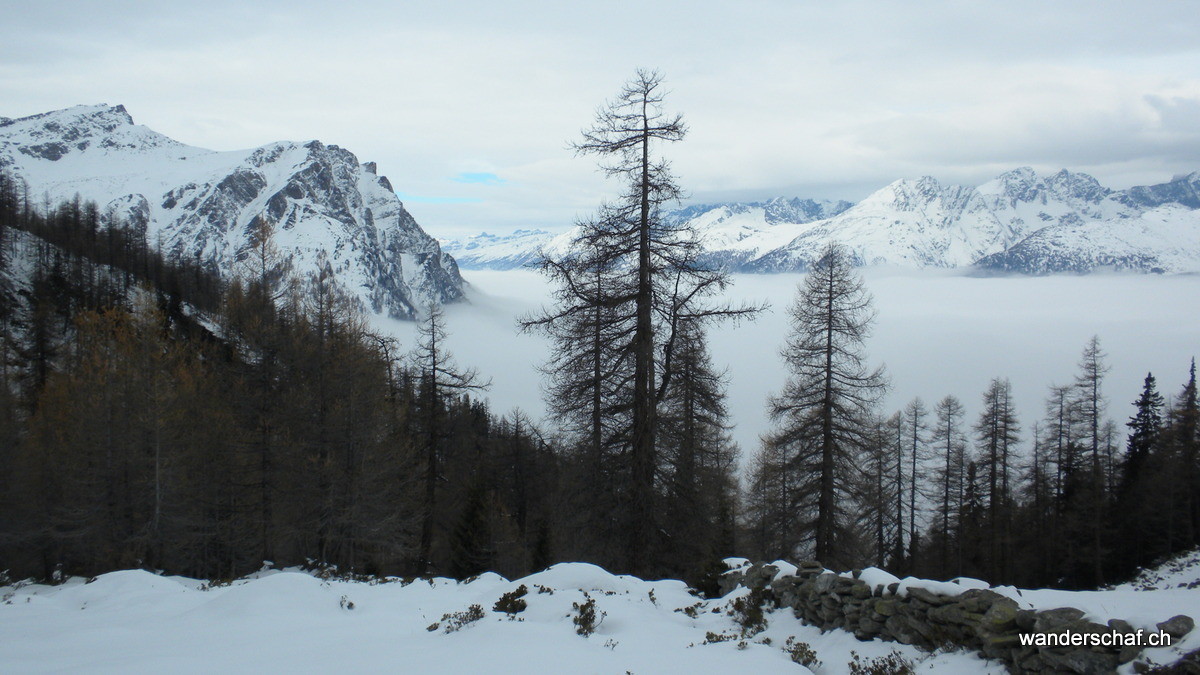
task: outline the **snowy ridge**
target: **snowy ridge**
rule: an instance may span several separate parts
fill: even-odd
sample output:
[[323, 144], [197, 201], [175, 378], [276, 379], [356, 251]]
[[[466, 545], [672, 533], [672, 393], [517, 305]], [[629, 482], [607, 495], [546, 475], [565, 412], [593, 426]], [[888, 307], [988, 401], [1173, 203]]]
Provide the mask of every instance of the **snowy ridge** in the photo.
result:
[[317, 141], [272, 143], [252, 150], [219, 152], [184, 145], [134, 122], [122, 106], [86, 105], [0, 123], [0, 167], [25, 180], [32, 195], [49, 197], [50, 204], [77, 196], [98, 203], [103, 221], [138, 228], [170, 255], [199, 259], [225, 275], [236, 274], [248, 248], [252, 226], [262, 218], [274, 227], [273, 243], [301, 279], [325, 270], [373, 312], [409, 318], [431, 303], [446, 303], [462, 298], [462, 281], [455, 263], [406, 211], [386, 178], [376, 175], [374, 163], [361, 164], [350, 151]]
[[[704, 245], [704, 262], [740, 272], [802, 272], [829, 240], [849, 245], [860, 265], [914, 268], [961, 268], [978, 264], [987, 269], [1033, 274], [1062, 271], [1086, 272], [1106, 267], [1145, 272], [1200, 272], [1200, 172], [1182, 176], [1163, 184], [1113, 192], [1088, 175], [1063, 170], [1045, 177], [1028, 168], [1018, 168], [977, 187], [945, 185], [930, 177], [895, 181], [856, 204], [793, 199], [691, 206], [665, 214], [667, 223], [688, 222], [696, 228]], [[553, 255], [568, 245], [571, 235], [523, 231], [509, 237], [483, 236], [448, 244], [466, 268], [509, 269], [537, 259], [539, 246]]]

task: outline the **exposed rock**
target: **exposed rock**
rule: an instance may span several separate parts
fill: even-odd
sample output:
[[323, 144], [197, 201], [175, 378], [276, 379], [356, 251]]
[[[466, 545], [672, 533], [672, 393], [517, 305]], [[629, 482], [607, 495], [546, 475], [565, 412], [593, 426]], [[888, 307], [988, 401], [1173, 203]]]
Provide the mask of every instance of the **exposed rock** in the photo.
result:
[[1127, 634], [1136, 632], [1136, 629], [1128, 622], [1122, 619], [1113, 618], [1106, 623], [1112, 630], [1118, 633]]
[[1084, 616], [1084, 612], [1074, 608], [1065, 607], [1048, 610], [1038, 612], [1033, 629], [1038, 632], [1049, 632], [1054, 631], [1066, 625], [1076, 622]]
[[961, 604], [951, 604], [940, 607], [936, 607], [929, 610], [929, 616], [934, 619], [943, 622], [966, 626], [971, 626], [978, 625], [983, 618], [983, 614], [969, 611]]
[[981, 636], [1001, 634], [1016, 627], [1016, 619], [1019, 608], [1016, 602], [1006, 597], [1002, 596], [992, 602], [990, 606], [984, 614], [978, 625]]
[[1177, 640], [1188, 634], [1194, 627], [1194, 621], [1190, 616], [1184, 615], [1177, 615], [1167, 620], [1156, 624], [1157, 629], [1170, 635], [1173, 639]]
[[1018, 629], [1027, 632], [1035, 630], [1037, 618], [1037, 611], [1027, 609], [1023, 609], [1018, 611], [1016, 618], [1016, 624]]
[[907, 591], [908, 596], [934, 607], [937, 607], [955, 602], [955, 598], [934, 593], [925, 588], [917, 587], [909, 587]]
[[895, 599], [882, 599], [875, 602], [873, 609], [876, 614], [887, 617], [895, 615], [898, 611], [899, 601]]
[[852, 587], [850, 593], [853, 598], [862, 599], [870, 598], [872, 595], [872, 590], [864, 583], [859, 582]]
[[999, 594], [986, 589], [969, 589], [958, 596], [958, 601], [966, 611], [976, 613], [982, 613], [986, 612], [993, 602], [1005, 598]]

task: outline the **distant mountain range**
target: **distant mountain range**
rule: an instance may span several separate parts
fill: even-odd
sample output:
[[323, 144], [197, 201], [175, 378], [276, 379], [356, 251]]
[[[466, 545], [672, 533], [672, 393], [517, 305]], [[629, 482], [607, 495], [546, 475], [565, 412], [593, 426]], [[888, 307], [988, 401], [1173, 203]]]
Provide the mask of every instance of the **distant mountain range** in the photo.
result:
[[[372, 162], [362, 163], [348, 150], [318, 141], [273, 143], [250, 150], [219, 152], [188, 146], [134, 123], [123, 106], [80, 106], [18, 119], [0, 118], [0, 168], [25, 181], [35, 202], [52, 204], [78, 196], [98, 203], [103, 221], [140, 229], [169, 255], [198, 260], [227, 276], [238, 273], [256, 220], [263, 219], [275, 226], [274, 244], [301, 279], [326, 269], [371, 312], [411, 318], [427, 305], [451, 302], [464, 296], [458, 267], [508, 269], [535, 263], [542, 255], [567, 256], [574, 233], [522, 230], [503, 236], [484, 234], [440, 244], [419, 227]], [[977, 187], [945, 185], [930, 177], [896, 181], [858, 203], [794, 199], [693, 205], [664, 214], [668, 222], [693, 224], [702, 239], [705, 263], [743, 272], [803, 271], [828, 240], [849, 245], [860, 264], [923, 268], [963, 268], [1032, 274], [1110, 269], [1161, 273], [1200, 272], [1200, 171], [1164, 183], [1118, 191], [1104, 187], [1089, 175], [1064, 171], [1044, 176], [1022, 167]]]
[[103, 222], [140, 229], [169, 255], [198, 260], [226, 276], [236, 274], [247, 253], [252, 223], [261, 218], [274, 225], [273, 244], [301, 280], [324, 269], [332, 272], [338, 283], [373, 312], [409, 319], [431, 303], [440, 304], [462, 298], [464, 285], [453, 258], [441, 251], [438, 242], [424, 232], [400, 202], [386, 177], [377, 176], [375, 163], [362, 163], [348, 150], [316, 141], [271, 143], [251, 150], [219, 152], [184, 145], [134, 122], [123, 106], [96, 105], [75, 107], [18, 119], [0, 118], [0, 168], [25, 181], [35, 202], [47, 197], [49, 205], [78, 196], [98, 204]]
[[[1018, 168], [977, 187], [945, 185], [930, 177], [896, 181], [857, 203], [791, 199], [694, 205], [664, 215], [669, 222], [691, 222], [703, 242], [705, 262], [741, 272], [802, 272], [828, 240], [849, 245], [861, 265], [918, 268], [959, 268], [973, 266], [982, 270], [1035, 274], [1106, 269], [1161, 273], [1200, 272], [1200, 172], [1180, 176], [1167, 183], [1118, 191], [1106, 188], [1090, 175], [1065, 170], [1043, 177], [1029, 168]], [[557, 234], [536, 230], [522, 230], [506, 236], [483, 234], [463, 240], [443, 241], [444, 250], [454, 255], [462, 268], [509, 269], [535, 262], [543, 255], [567, 255], [574, 231]]]

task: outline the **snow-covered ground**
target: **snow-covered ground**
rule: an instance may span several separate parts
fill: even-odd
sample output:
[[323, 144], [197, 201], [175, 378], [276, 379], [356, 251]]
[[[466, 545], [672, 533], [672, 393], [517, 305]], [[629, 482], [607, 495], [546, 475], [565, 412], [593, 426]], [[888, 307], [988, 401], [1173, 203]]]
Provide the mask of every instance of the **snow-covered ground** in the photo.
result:
[[1131, 581], [1113, 587], [1113, 590], [1196, 589], [1200, 589], [1200, 548], [1199, 548], [1173, 558], [1158, 566], [1143, 570]]
[[[590, 564], [567, 563], [513, 582], [489, 573], [465, 584], [449, 580], [379, 583], [324, 580], [300, 571], [271, 571], [225, 586], [210, 587], [199, 581], [135, 571], [112, 572], [88, 582], [77, 577], [60, 586], [0, 587], [0, 672], [174, 673], [353, 672], [433, 673], [806, 673], [784, 650], [789, 637], [808, 644], [822, 663], [819, 673], [845, 673], [854, 651], [865, 661], [898, 651], [926, 673], [1004, 672], [968, 653], [925, 655], [914, 648], [878, 641], [863, 644], [841, 630], [824, 633], [800, 623], [787, 611], [770, 612], [768, 629], [743, 640], [730, 609], [738, 591], [723, 599], [706, 601], [692, 595], [680, 581], [648, 581], [610, 574]], [[497, 599], [525, 585], [527, 609], [512, 616], [493, 609]], [[589, 598], [595, 602], [596, 631], [587, 638], [578, 634], [575, 619]], [[466, 612], [474, 604], [483, 610], [483, 617], [450, 632], [444, 615]]]
[[[1092, 335], [1099, 335], [1110, 365], [1103, 389], [1109, 401], [1109, 414], [1123, 430], [1148, 370], [1157, 375], [1160, 393], [1171, 397], [1182, 389], [1190, 359], [1200, 351], [1200, 314], [1187, 310], [1200, 300], [1200, 275], [1091, 274], [1038, 277], [977, 277], [954, 271], [871, 269], [864, 271], [867, 287], [875, 295], [878, 318], [866, 348], [873, 362], [886, 364], [894, 386], [883, 404], [889, 413], [919, 395], [929, 407], [949, 393], [962, 399], [972, 424], [991, 377], [1011, 378], [1017, 411], [1027, 437], [1034, 421], [1041, 419], [1049, 385], [1072, 383], [1081, 351]], [[474, 366], [495, 380], [489, 396], [498, 414], [517, 406], [538, 419], [544, 410], [536, 366], [546, 361], [549, 345], [542, 337], [516, 334], [516, 317], [539, 308], [550, 292], [543, 278], [529, 270], [465, 272], [471, 303], [447, 306], [449, 345], [461, 364]], [[735, 437], [746, 455], [757, 449], [759, 435], [771, 429], [764, 410], [767, 396], [781, 390], [785, 375], [778, 353], [788, 331], [787, 312], [802, 274], [752, 275], [735, 275], [729, 298], [772, 305], [757, 321], [717, 329], [709, 336], [715, 363], [730, 370], [729, 404]], [[397, 334], [405, 346], [414, 345], [413, 325], [380, 319], [382, 327]]]
[[[73, 578], [60, 585], [20, 584], [0, 587], [0, 672], [177, 673], [307, 672], [534, 673], [808, 673], [792, 656], [798, 644], [811, 651], [806, 662], [813, 672], [832, 675], [849, 672], [856, 655], [861, 664], [896, 653], [924, 673], [1003, 673], [1003, 667], [966, 652], [928, 652], [878, 639], [863, 643], [841, 629], [822, 632], [797, 620], [789, 609], [766, 611], [766, 629], [746, 631], [736, 602], [749, 592], [740, 588], [721, 599], [702, 600], [677, 580], [651, 581], [615, 575], [586, 563], [564, 563], [512, 582], [490, 572], [465, 583], [447, 579], [351, 581], [292, 569], [263, 571], [227, 585], [179, 577], [163, 577], [139, 570], [118, 571], [91, 579]], [[1093, 622], [1119, 618], [1152, 632], [1156, 623], [1178, 614], [1200, 614], [1200, 588], [1176, 587], [1177, 578], [1200, 576], [1200, 556], [1194, 552], [1149, 572], [1136, 582], [1093, 593], [994, 587], [1026, 608], [1077, 607]], [[1195, 630], [1171, 648], [1147, 650], [1142, 657], [1163, 665], [1200, 646], [1200, 630]], [[909, 578], [901, 581], [901, 591], [916, 585], [942, 593], [987, 585], [980, 581], [958, 585]], [[579, 630], [582, 607], [594, 602], [594, 632], [584, 636]], [[522, 606], [497, 607], [497, 601], [523, 587]], [[880, 570], [868, 569], [862, 574], [881, 584], [899, 580]]]

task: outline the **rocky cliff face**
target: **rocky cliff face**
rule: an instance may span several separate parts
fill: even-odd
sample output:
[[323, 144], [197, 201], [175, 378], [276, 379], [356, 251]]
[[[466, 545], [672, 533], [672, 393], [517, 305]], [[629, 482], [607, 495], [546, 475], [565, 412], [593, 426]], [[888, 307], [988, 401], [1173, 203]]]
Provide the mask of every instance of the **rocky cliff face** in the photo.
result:
[[323, 271], [331, 272], [338, 283], [372, 312], [410, 319], [428, 305], [452, 302], [463, 297], [463, 283], [454, 259], [426, 234], [400, 202], [387, 179], [377, 175], [374, 163], [361, 164], [352, 152], [316, 141], [273, 143], [248, 151], [216, 152], [184, 145], [135, 123], [122, 106], [79, 106], [16, 120], [0, 120], [0, 167], [27, 182], [31, 195], [46, 195], [53, 202], [76, 196], [98, 203], [106, 223], [139, 229], [171, 255], [198, 259], [226, 276], [239, 274], [254, 232], [263, 222], [270, 226], [281, 266], [286, 265], [302, 280]]

